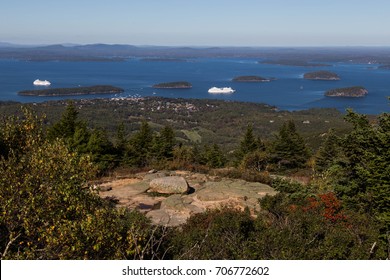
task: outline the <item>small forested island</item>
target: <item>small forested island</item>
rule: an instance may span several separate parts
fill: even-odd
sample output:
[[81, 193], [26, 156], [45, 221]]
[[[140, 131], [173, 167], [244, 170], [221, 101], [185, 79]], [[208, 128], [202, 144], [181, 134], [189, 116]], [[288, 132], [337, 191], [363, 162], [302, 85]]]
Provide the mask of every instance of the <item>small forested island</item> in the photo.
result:
[[124, 92], [123, 88], [116, 87], [109, 85], [96, 85], [94, 86], [84, 87], [62, 88], [54, 88], [35, 90], [26, 90], [18, 92], [19, 95], [28, 96], [71, 96], [80, 95], [103, 94], [115, 94]]
[[258, 76], [239, 76], [234, 78], [233, 77], [232, 81], [237, 82], [269, 82], [275, 78], [266, 78]]
[[297, 59], [296, 60], [290, 59], [278, 59], [274, 60], [270, 60], [260, 61], [257, 63], [264, 64], [283, 65], [287, 66], [291, 66], [310, 67], [323, 67], [330, 66], [329, 64], [313, 62], [305, 60], [301, 60]]
[[340, 77], [335, 73], [327, 71], [315, 71], [313, 72], [309, 72], [304, 74], [304, 79], [313, 80], [325, 80], [327, 81], [340, 80]]
[[356, 86], [352, 87], [340, 88], [330, 90], [325, 93], [325, 96], [332, 97], [364, 97], [367, 93], [368, 95], [368, 90], [365, 88], [361, 86]]
[[173, 82], [161, 83], [153, 85], [153, 88], [166, 89], [187, 89], [192, 88], [192, 84], [188, 82], [184, 81], [179, 81], [177, 82]]

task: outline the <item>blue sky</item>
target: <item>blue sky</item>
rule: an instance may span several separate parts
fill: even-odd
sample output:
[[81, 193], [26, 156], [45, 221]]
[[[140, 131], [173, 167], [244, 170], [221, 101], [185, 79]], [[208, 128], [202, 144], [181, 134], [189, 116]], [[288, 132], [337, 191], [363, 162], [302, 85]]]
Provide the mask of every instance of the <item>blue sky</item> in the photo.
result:
[[193, 46], [390, 46], [390, 0], [324, 0], [320, 1], [310, 0], [199, 0], [192, 1], [176, 0], [26, 0], [0, 0], [0, 42], [31, 44], [76, 43], [112, 43], [142, 45]]

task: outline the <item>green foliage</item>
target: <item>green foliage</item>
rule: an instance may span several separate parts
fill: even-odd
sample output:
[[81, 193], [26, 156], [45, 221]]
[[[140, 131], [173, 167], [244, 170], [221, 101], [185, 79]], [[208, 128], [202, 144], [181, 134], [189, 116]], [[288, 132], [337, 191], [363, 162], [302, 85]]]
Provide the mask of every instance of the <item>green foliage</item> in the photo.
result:
[[280, 167], [289, 168], [299, 168], [304, 166], [309, 156], [309, 152], [303, 139], [298, 133], [294, 122], [290, 120], [282, 125], [277, 135], [275, 135], [276, 139], [273, 143], [272, 149], [274, 160]]
[[[376, 259], [385, 258], [385, 245], [378, 243], [378, 225], [369, 217], [352, 212], [343, 212], [332, 195], [310, 199], [301, 199], [298, 204], [293, 203], [288, 196], [280, 194], [273, 197], [267, 196], [261, 201], [261, 205], [265, 210], [255, 218], [251, 217], [248, 212], [229, 209], [212, 210], [192, 216], [182, 228], [170, 236], [169, 240], [170, 250], [167, 257], [174, 259], [314, 259]], [[377, 250], [370, 250], [374, 244]]]
[[[88, 155], [79, 155], [75, 152], [70, 150], [61, 140], [47, 141], [42, 129], [42, 120], [36, 117], [30, 112], [26, 111], [23, 118], [9, 118], [1, 127], [4, 144], [7, 149], [7, 157], [0, 158], [0, 247], [1, 259], [117, 259], [150, 257], [152, 250], [149, 241], [154, 232], [146, 218], [141, 214], [113, 208], [89, 189], [87, 182], [95, 173], [93, 165]], [[13, 141], [18, 140], [17, 146]]]
[[[92, 99], [74, 100], [73, 104], [79, 111], [78, 119], [88, 121], [88, 127], [98, 127], [105, 130], [113, 141], [119, 124], [123, 122], [125, 126], [127, 137], [139, 130], [138, 123], [145, 119], [152, 123], [162, 127], [169, 125], [177, 132], [176, 136], [180, 137], [182, 131], [195, 132], [196, 139], [188, 138], [192, 141], [201, 140], [201, 144], [213, 145], [214, 143], [220, 145], [226, 151], [236, 150], [242, 139], [248, 124], [253, 124], [254, 135], [265, 141], [273, 139], [273, 135], [284, 122], [291, 119], [295, 122], [299, 132], [304, 138], [310, 148], [317, 149], [323, 140], [320, 135], [335, 127], [337, 136], [350, 129], [350, 125], [342, 120], [343, 114], [335, 109], [322, 109], [318, 108], [300, 111], [276, 111], [274, 107], [263, 104], [243, 102], [226, 102], [222, 100], [178, 99], [155, 97], [150, 98], [118, 100], [110, 99]], [[33, 108], [40, 114], [46, 114], [48, 123], [55, 123], [61, 118], [66, 101], [61, 100], [33, 104]], [[2, 102], [0, 106], [0, 115], [4, 116], [20, 114], [20, 103]], [[310, 124], [301, 124], [305, 120], [310, 120]], [[184, 134], [182, 138], [188, 139]]]
[[48, 129], [48, 138], [54, 141], [57, 139], [62, 139], [68, 146], [68, 148], [80, 154], [86, 154], [90, 155], [92, 160], [97, 166], [100, 172], [103, 172], [117, 165], [117, 161], [114, 148], [112, 144], [103, 130], [96, 129], [92, 130], [88, 128], [86, 123], [79, 120], [78, 117], [79, 113], [72, 102], [69, 102], [60, 120]]
[[253, 131], [253, 126], [249, 124], [241, 142], [238, 150], [236, 154], [239, 163], [246, 155], [247, 155], [254, 152], [258, 150], [260, 151], [264, 151], [265, 150], [265, 146], [263, 142], [262, 142], [260, 138], [256, 138]]
[[211, 146], [212, 147], [206, 145], [203, 150], [200, 161], [201, 161], [201, 163], [206, 165], [211, 168], [219, 168], [224, 167], [227, 161], [226, 158], [220, 148], [217, 144], [215, 144]]
[[258, 150], [253, 152], [246, 155], [241, 162], [241, 168], [254, 171], [261, 172], [266, 170], [270, 161], [270, 154], [267, 152]]
[[300, 193], [304, 191], [305, 187], [301, 184], [297, 182], [292, 181], [281, 178], [274, 178], [272, 181], [272, 187], [276, 190], [286, 194], [289, 194]]
[[151, 149], [151, 155], [154, 159], [161, 160], [166, 159], [164, 160], [169, 160], [173, 158], [173, 151], [176, 143], [175, 136], [173, 129], [169, 126], [165, 126], [160, 132], [158, 135], [154, 136]]
[[261, 201], [261, 206], [268, 210], [257, 222], [257, 233], [248, 245], [251, 258], [256, 259], [356, 259], [385, 258], [384, 252], [385, 248], [384, 244], [379, 245], [379, 249], [375, 252], [370, 253], [372, 245], [379, 244], [379, 229], [375, 221], [367, 216], [352, 212], [340, 212], [340, 202], [331, 198], [336, 196], [317, 196], [292, 200], [284, 194], [280, 194], [273, 197], [268, 196]]
[[125, 127], [123, 122], [121, 122], [117, 128], [115, 143], [115, 148], [117, 149], [118, 153], [124, 152], [126, 148], [127, 144], [127, 139]]
[[335, 134], [333, 129], [328, 132], [328, 133], [326, 138], [323, 143], [320, 147], [315, 156], [315, 168], [316, 172], [323, 172], [328, 169], [333, 165], [335, 164], [337, 160], [340, 156], [340, 146], [339, 141], [336, 135]]
[[128, 153], [126, 157], [126, 163], [132, 166], [145, 167], [148, 163], [149, 157], [152, 144], [153, 136], [154, 138], [153, 132], [147, 122], [143, 121], [141, 124], [140, 129], [131, 137], [130, 142]]
[[[111, 168], [119, 162], [138, 167], [161, 163], [165, 166], [195, 169], [202, 165], [205, 170], [226, 166], [227, 161], [224, 151], [229, 150], [212, 142], [214, 135], [212, 129], [205, 129], [212, 139], [202, 138], [213, 143], [201, 149], [196, 146], [176, 145], [174, 129], [166, 125], [156, 133], [145, 120], [129, 139], [124, 124], [119, 126], [117, 136], [113, 144], [104, 130], [92, 129], [78, 119], [79, 113], [71, 102], [66, 109], [60, 121], [48, 129], [49, 141], [43, 127], [44, 120], [25, 110], [22, 117], [10, 117], [0, 124], [0, 251], [2, 259], [91, 259], [158, 258], [162, 256], [179, 259], [388, 259], [388, 234], [390, 222], [390, 163], [390, 114], [383, 114], [372, 122], [365, 116], [349, 111], [345, 117], [354, 129], [340, 138], [330, 131], [315, 156], [316, 181], [306, 186], [290, 180], [272, 179], [272, 185], [279, 193], [274, 196], [267, 196], [260, 201], [261, 210], [255, 218], [248, 213], [230, 209], [213, 210], [193, 216], [180, 228], [172, 229], [169, 239], [165, 239], [164, 230], [151, 226], [148, 220], [139, 213], [116, 208], [100, 198], [88, 187], [87, 180], [96, 174], [96, 166], [100, 170]], [[255, 136], [252, 126], [248, 126], [238, 150], [241, 155], [239, 168], [223, 168], [215, 171], [215, 175], [270, 183], [269, 169], [270, 163], [286, 168], [303, 168], [309, 155], [308, 150], [294, 123], [290, 121], [282, 125], [274, 142], [266, 146]]]
[[340, 173], [340, 177], [336, 178], [337, 182], [336, 191], [349, 203], [349, 207], [362, 211], [376, 215], [378, 219], [382, 221], [385, 228], [390, 229], [390, 124], [390, 114], [384, 114], [379, 117], [377, 124], [370, 124], [366, 116], [357, 114], [349, 110], [345, 119], [353, 125], [353, 131], [341, 139], [341, 147], [345, 160], [339, 164]]
[[66, 108], [64, 113], [62, 115], [61, 120], [48, 129], [48, 135], [49, 139], [54, 139], [59, 138], [68, 139], [72, 138], [75, 133], [76, 129], [81, 125], [80, 121], [78, 121], [78, 117], [79, 113], [76, 109], [73, 102], [69, 102]]
[[171, 243], [172, 248], [169, 258], [178, 259], [240, 259], [245, 259], [245, 251], [243, 251], [243, 247], [253, 229], [253, 222], [248, 213], [230, 209], [224, 209], [220, 210], [213, 210], [193, 216], [188, 221], [183, 227], [181, 231], [176, 231], [176, 234], [171, 237]]

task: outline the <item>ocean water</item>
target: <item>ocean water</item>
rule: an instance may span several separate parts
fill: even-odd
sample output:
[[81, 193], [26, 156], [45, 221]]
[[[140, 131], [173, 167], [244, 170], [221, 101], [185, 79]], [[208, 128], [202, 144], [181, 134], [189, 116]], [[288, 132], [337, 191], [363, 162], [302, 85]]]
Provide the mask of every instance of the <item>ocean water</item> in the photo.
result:
[[[370, 114], [376, 114], [390, 111], [390, 103], [387, 98], [390, 94], [390, 70], [378, 69], [378, 65], [337, 63], [328, 63], [332, 66], [322, 67], [308, 67], [273, 65], [257, 63], [255, 59], [224, 58], [206, 59], [202, 58], [183, 61], [145, 61], [141, 59], [131, 59], [121, 62], [65, 62], [61, 61], [39, 62], [34, 62], [10, 60], [0, 60], [0, 101], [39, 102], [50, 100], [66, 99], [70, 97], [34, 97], [20, 96], [16, 93], [22, 90], [43, 88], [35, 87], [32, 83], [35, 79], [48, 80], [52, 83], [51, 87], [69, 87], [86, 86], [106, 84], [121, 87], [126, 91], [120, 95], [100, 95], [78, 96], [74, 98], [103, 98], [141, 96], [159, 96], [175, 98], [197, 98], [204, 99], [208, 98], [250, 102], [265, 103], [276, 106], [282, 110], [300, 110], [314, 107], [331, 108], [336, 108], [343, 112], [346, 108], [352, 108], [359, 113]], [[324, 96], [324, 92], [329, 89], [349, 86], [365, 86], [370, 93], [365, 97], [361, 98], [334, 98]], [[302, 79], [304, 73], [318, 70], [328, 70], [336, 73], [341, 77], [341, 81], [311, 81]], [[173, 81], [188, 81], [194, 86], [190, 89], [152, 89], [153, 84]], [[268, 78], [277, 78], [273, 81], [260, 83], [245, 83], [231, 82], [232, 78], [243, 75], [256, 75]], [[213, 95], [208, 93], [208, 88], [215, 87], [232, 87], [237, 92], [227, 95]]]

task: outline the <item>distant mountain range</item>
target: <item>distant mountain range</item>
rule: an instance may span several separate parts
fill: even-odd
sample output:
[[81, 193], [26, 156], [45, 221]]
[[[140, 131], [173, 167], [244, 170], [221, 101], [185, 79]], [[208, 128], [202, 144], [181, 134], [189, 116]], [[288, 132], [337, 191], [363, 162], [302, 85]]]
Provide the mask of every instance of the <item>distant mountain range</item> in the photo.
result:
[[147, 58], [185, 58], [210, 57], [224, 57], [255, 58], [261, 61], [291, 61], [295, 63], [299, 61], [303, 63], [322, 62], [346, 62], [378, 64], [390, 64], [390, 47], [282, 47], [177, 47], [155, 46], [139, 46], [119, 44], [91, 44], [85, 45], [69, 44], [41, 45], [20, 45], [3, 42], [0, 42], [0, 58], [7, 59], [13, 59], [33, 61], [50, 61], [54, 60], [73, 61], [120, 61], [134, 57]]

